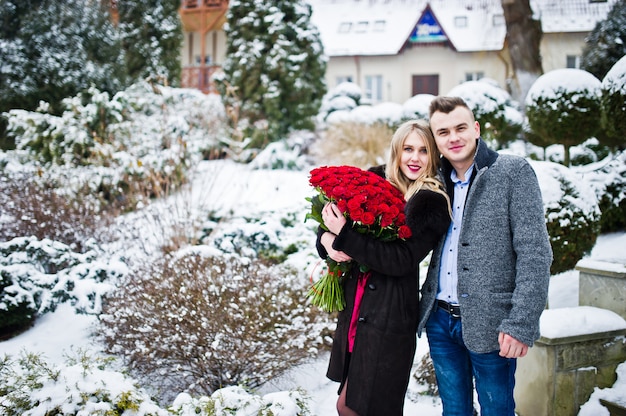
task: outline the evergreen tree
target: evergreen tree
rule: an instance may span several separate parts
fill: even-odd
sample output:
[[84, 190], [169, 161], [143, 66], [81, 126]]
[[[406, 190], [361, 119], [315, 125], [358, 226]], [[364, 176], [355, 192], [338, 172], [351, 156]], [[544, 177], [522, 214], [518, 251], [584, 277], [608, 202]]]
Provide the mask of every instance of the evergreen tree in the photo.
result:
[[41, 100], [48, 102], [53, 112], [61, 112], [61, 101], [93, 86], [105, 91], [117, 91], [121, 86], [122, 71], [120, 56], [120, 46], [107, 11], [95, 6], [92, 0], [67, 0], [63, 1], [45, 0], [38, 4], [31, 2], [32, 9], [11, 8], [8, 2], [0, 8], [3, 22], [13, 11], [18, 19], [12, 27], [2, 32], [0, 57], [3, 63], [0, 75], [0, 94], [3, 98], [0, 111], [5, 111], [11, 108], [35, 109]]
[[244, 126], [243, 136], [251, 141], [249, 147], [259, 148], [267, 141], [274, 141], [285, 136], [291, 129], [305, 129], [313, 127], [313, 116], [317, 114], [326, 90], [325, 78], [326, 62], [318, 30], [310, 21], [312, 10], [310, 5], [302, 0], [281, 0], [270, 2], [259, 0], [235, 0], [230, 2], [225, 29], [227, 37], [227, 55], [222, 74], [215, 77], [217, 87], [227, 106], [238, 109], [237, 117], [240, 122], [234, 121], [236, 131]]
[[125, 0], [118, 2], [119, 20], [119, 28], [123, 41], [123, 47], [125, 51], [127, 73], [132, 80], [152, 78], [168, 85], [178, 86], [182, 69], [180, 55], [183, 39], [182, 25], [178, 12], [180, 0]]
[[608, 72], [615, 63], [626, 54], [626, 0], [618, 0], [612, 7], [605, 20], [598, 22], [590, 34], [585, 40], [586, 41], [581, 60], [581, 68], [593, 74], [599, 79], [603, 79]]

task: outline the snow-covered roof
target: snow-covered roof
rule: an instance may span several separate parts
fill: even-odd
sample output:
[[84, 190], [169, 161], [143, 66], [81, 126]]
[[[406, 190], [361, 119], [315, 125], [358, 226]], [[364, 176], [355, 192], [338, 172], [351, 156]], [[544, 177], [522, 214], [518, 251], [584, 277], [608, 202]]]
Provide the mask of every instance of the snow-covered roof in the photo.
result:
[[[458, 52], [502, 50], [506, 34], [506, 26], [500, 0], [307, 0], [313, 7], [312, 22], [318, 27], [327, 56], [340, 56], [397, 55], [406, 43], [447, 42]], [[541, 18], [543, 33], [590, 32], [597, 22], [605, 18], [612, 5], [619, 0], [608, 0], [604, 2], [592, 2], [588, 0], [531, 0], [531, 6], [536, 17]]]

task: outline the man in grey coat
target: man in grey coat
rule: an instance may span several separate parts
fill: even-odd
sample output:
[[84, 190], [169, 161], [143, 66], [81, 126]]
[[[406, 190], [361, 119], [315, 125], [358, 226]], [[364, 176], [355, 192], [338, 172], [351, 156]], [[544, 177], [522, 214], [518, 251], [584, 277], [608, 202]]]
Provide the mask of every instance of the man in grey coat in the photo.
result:
[[427, 277], [421, 291], [419, 335], [425, 327], [445, 416], [470, 416], [474, 415], [473, 398], [474, 379], [482, 416], [513, 416], [515, 407], [513, 396], [517, 358], [524, 356], [539, 336], [539, 317], [546, 306], [552, 253], [545, 223], [541, 193], [535, 173], [529, 163], [521, 157], [499, 154], [489, 149], [480, 137], [480, 127], [466, 103], [459, 97], [436, 97], [430, 104], [430, 125], [442, 156], [442, 173], [452, 205], [453, 220], [445, 237], [433, 252]]

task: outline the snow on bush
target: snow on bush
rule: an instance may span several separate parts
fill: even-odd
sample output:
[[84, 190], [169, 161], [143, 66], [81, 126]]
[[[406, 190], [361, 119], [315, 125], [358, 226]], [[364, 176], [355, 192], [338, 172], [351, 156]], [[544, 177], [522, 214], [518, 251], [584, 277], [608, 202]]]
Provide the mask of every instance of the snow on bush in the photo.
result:
[[532, 161], [531, 164], [537, 175], [542, 194], [547, 226], [554, 257], [551, 269], [551, 274], [557, 274], [574, 268], [577, 262], [594, 247], [599, 231], [600, 212], [594, 191], [588, 182], [583, 180], [571, 170], [558, 163]]
[[617, 147], [622, 149], [626, 148], [626, 134], [625, 130], [626, 122], [626, 55], [617, 62], [613, 66], [602, 80], [601, 88], [602, 92], [602, 124], [604, 131], [606, 144], [612, 147]]
[[210, 396], [193, 397], [186, 393], [179, 394], [170, 407], [164, 408], [154, 401], [144, 389], [138, 387], [136, 381], [127, 375], [114, 369], [115, 362], [111, 359], [90, 355], [82, 350], [66, 358], [63, 367], [48, 363], [42, 355], [23, 353], [18, 357], [6, 356], [0, 359], [0, 408], [5, 416], [69, 415], [136, 416], [247, 416], [251, 415], [266, 416], [279, 416], [310, 415], [309, 404], [310, 398], [302, 391], [297, 389], [258, 396], [250, 393], [240, 386], [232, 386], [219, 389]]
[[[173, 88], [141, 83], [132, 86], [111, 98], [105, 93], [92, 89], [86, 94], [63, 100], [66, 108], [61, 117], [46, 113], [44, 104], [37, 113], [14, 109], [4, 114], [8, 120], [7, 135], [16, 140], [16, 151], [8, 153], [4, 157], [5, 171], [37, 171], [40, 176], [66, 184], [76, 192], [86, 186], [103, 200], [110, 202], [126, 198], [132, 201], [126, 203], [133, 207], [132, 200], [162, 195], [186, 180], [186, 171], [195, 160], [219, 146], [223, 136], [224, 109], [219, 98], [193, 90]], [[68, 178], [68, 168], [72, 169]]]
[[582, 70], [570, 68], [554, 70], [540, 76], [530, 88], [525, 103], [528, 122], [533, 134], [528, 137], [532, 142], [535, 136], [540, 139], [536, 144], [544, 147], [548, 144], [562, 144], [565, 150], [564, 162], [565, 166], [570, 166], [570, 147], [579, 145], [591, 137], [595, 137], [600, 131], [601, 105], [600, 99], [601, 93], [601, 82], [591, 74]]
[[120, 415], [149, 416], [165, 416], [169, 413], [162, 409], [142, 390], [137, 387], [134, 381], [123, 374], [107, 368], [107, 360], [80, 352], [74, 357], [67, 358], [65, 365], [60, 367], [46, 362], [44, 358], [38, 355], [25, 353], [16, 358], [5, 356], [0, 362], [0, 408], [5, 416], [72, 415], [91, 415], [114, 416]]
[[108, 352], [122, 356], [133, 371], [165, 399], [171, 400], [171, 392], [205, 393], [215, 391], [224, 386], [243, 385], [254, 388], [280, 375], [293, 366], [317, 355], [324, 342], [322, 334], [328, 331], [325, 316], [305, 302], [307, 279], [297, 279], [299, 272], [284, 266], [267, 267], [259, 261], [227, 255], [207, 246], [196, 246], [150, 263], [130, 274], [128, 278], [109, 299], [101, 319], [103, 329], [102, 334]]
[[117, 261], [107, 261], [95, 250], [79, 253], [73, 252], [67, 245], [46, 239], [40, 240], [34, 237], [20, 237], [0, 244], [0, 314], [1, 320], [0, 333], [22, 328], [31, 323], [36, 316], [55, 310], [59, 303], [70, 301], [79, 313], [97, 314], [101, 312], [103, 297], [116, 286], [117, 280], [127, 272], [125, 264]]
[[403, 103], [403, 117], [407, 119], [429, 119], [429, 107], [430, 103], [435, 96], [431, 94], [418, 94], [408, 99], [408, 100]]

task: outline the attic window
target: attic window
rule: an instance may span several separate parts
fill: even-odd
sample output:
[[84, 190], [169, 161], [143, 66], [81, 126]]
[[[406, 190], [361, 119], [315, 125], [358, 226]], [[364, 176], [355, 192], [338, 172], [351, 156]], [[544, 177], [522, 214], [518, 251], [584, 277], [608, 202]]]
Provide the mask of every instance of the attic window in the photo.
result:
[[494, 27], [503, 26], [505, 23], [504, 17], [502, 14], [498, 14], [493, 16], [493, 25]]
[[352, 23], [350, 22], [343, 22], [341, 23], [340, 23], [338, 31], [340, 33], [346, 33], [350, 32], [352, 25]]
[[357, 23], [356, 32], [359, 33], [363, 33], [367, 31], [369, 24], [369, 22], [367, 21], [361, 21]]
[[465, 16], [456, 16], [454, 19], [454, 23], [455, 27], [462, 28], [467, 27], [467, 17]]
[[386, 22], [385, 20], [378, 20], [374, 22], [373, 32], [382, 32], [385, 30]]

